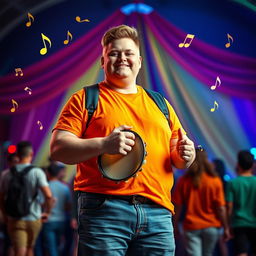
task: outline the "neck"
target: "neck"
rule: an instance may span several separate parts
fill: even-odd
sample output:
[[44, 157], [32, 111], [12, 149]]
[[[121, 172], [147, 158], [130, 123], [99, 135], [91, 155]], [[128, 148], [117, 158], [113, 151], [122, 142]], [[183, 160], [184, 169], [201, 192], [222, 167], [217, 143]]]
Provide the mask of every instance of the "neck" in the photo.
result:
[[27, 164], [31, 163], [32, 159], [29, 157], [25, 157], [27, 158], [20, 159], [19, 164]]
[[252, 176], [252, 170], [251, 169], [250, 170], [242, 171], [244, 170], [241, 171], [240, 169], [239, 175], [242, 176]]
[[129, 83], [124, 80], [116, 82], [108, 81], [110, 80], [106, 79], [104, 81], [107, 86], [114, 90], [123, 94], [133, 94], [137, 93], [137, 87], [135, 81], [133, 82], [129, 82]]

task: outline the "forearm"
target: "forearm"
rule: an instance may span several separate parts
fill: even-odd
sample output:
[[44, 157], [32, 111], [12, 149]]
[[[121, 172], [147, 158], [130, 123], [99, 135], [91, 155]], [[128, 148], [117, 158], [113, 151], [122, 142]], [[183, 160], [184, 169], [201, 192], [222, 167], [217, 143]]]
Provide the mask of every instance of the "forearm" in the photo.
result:
[[226, 208], [225, 206], [222, 206], [218, 207], [218, 215], [223, 227], [225, 228], [223, 229], [225, 229], [229, 228], [229, 224], [228, 219]]
[[66, 164], [76, 164], [87, 160], [91, 158], [99, 155], [103, 153], [103, 138], [82, 139], [75, 137], [68, 136], [64, 136], [61, 138], [55, 139], [51, 144], [51, 157], [53, 160], [60, 161]]

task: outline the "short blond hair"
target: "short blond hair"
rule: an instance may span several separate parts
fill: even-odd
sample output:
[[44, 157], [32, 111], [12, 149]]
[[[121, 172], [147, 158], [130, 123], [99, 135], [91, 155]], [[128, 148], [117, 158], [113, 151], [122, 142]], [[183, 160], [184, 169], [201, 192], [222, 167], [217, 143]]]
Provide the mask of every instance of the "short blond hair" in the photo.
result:
[[106, 31], [102, 38], [101, 42], [102, 46], [103, 47], [107, 46], [110, 43], [115, 40], [125, 38], [129, 38], [133, 40], [138, 47], [139, 47], [139, 42], [138, 33], [136, 29], [136, 28], [125, 25], [118, 25], [120, 26], [113, 27]]

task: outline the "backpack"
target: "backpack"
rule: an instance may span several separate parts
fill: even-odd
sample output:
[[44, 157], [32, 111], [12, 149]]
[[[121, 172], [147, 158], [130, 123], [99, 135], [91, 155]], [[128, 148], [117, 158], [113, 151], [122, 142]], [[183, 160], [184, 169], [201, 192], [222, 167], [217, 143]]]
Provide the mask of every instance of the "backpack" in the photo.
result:
[[[84, 87], [85, 93], [86, 94], [85, 101], [85, 107], [88, 111], [88, 119], [86, 124], [86, 128], [88, 128], [88, 126], [93, 114], [97, 107], [99, 95], [99, 88], [98, 84], [94, 84], [94, 85]], [[169, 116], [169, 111], [165, 100], [163, 96], [159, 93], [149, 89], [143, 88], [155, 103], [163, 114], [164, 114], [168, 122], [169, 126], [171, 126]]]
[[8, 188], [5, 199], [4, 203], [4, 207], [7, 215], [12, 217], [19, 218], [20, 218], [29, 214], [30, 212], [30, 206], [37, 194], [34, 197], [30, 202], [29, 200], [30, 196], [29, 195], [30, 193], [28, 180], [26, 176], [27, 174], [34, 166], [31, 165], [26, 167], [26, 168], [19, 172], [17, 171], [15, 166], [10, 169], [11, 177], [9, 181]]

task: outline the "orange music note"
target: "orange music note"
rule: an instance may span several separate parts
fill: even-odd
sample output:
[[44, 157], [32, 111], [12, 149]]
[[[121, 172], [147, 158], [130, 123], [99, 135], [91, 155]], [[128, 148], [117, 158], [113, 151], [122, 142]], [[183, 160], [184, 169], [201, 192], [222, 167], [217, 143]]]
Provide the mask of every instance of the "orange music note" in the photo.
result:
[[67, 40], [63, 40], [65, 41], [63, 42], [66, 46], [69, 42], [69, 37], [71, 41], [72, 39], [72, 35], [68, 30], [67, 35]]
[[214, 101], [214, 108], [211, 108], [210, 111], [213, 112], [217, 109], [218, 109], [218, 105], [219, 106], [217, 102], [218, 101]]
[[44, 46], [45, 47], [41, 49], [40, 52], [41, 55], [45, 55], [47, 53], [47, 49], [45, 41], [47, 41], [49, 43], [49, 47], [51, 47], [51, 40], [46, 36], [42, 33], [41, 34]]
[[30, 27], [32, 23], [33, 20], [34, 22], [34, 18], [33, 15], [28, 12], [28, 18], [29, 20], [26, 24], [27, 27]]
[[[183, 43], [181, 43], [178, 45], [180, 49], [181, 48], [183, 47], [187, 48], [191, 45], [192, 41], [195, 36], [196, 35], [191, 34], [187, 34], [187, 35]], [[188, 43], [186, 42], [187, 40], [188, 38], [190, 41]]]
[[42, 123], [38, 120], [37, 123], [39, 125], [39, 129], [42, 130], [43, 128], [43, 127]]
[[12, 98], [12, 103], [13, 107], [9, 110], [12, 112], [15, 112], [16, 110], [17, 107], [18, 109], [18, 103], [13, 99]]
[[81, 20], [82, 19], [78, 16], [76, 16], [75, 20], [80, 23], [83, 22], [91, 22], [87, 19]]
[[232, 36], [229, 34], [227, 34], [228, 39], [228, 43], [225, 44], [225, 47], [228, 48], [231, 46], [231, 40], [233, 44], [233, 40], [234, 41]]
[[[19, 76], [17, 75], [23, 76], [23, 72], [21, 68], [16, 68], [15, 71], [15, 76]], [[19, 72], [20, 72], [20, 73], [19, 74]]]
[[30, 95], [32, 94], [32, 90], [28, 87], [25, 87], [24, 90], [28, 92], [29, 96]]
[[220, 86], [221, 85], [221, 81], [218, 75], [216, 79], [215, 85], [213, 85], [209, 88], [212, 90], [215, 90], [217, 86]]

